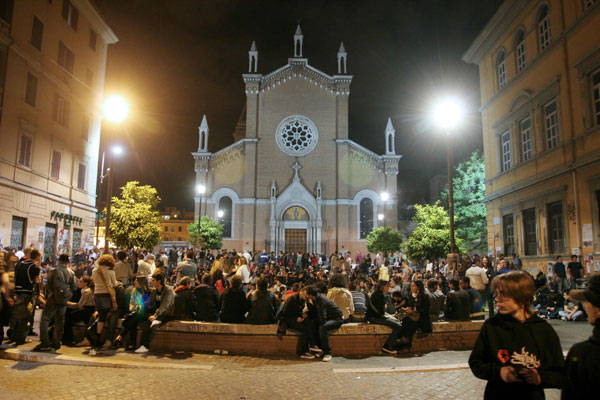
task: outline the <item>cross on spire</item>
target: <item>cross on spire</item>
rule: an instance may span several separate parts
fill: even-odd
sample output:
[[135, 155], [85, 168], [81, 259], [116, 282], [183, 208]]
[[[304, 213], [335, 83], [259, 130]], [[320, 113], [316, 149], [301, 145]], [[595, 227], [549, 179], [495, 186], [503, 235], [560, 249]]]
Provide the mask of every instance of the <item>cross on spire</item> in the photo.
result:
[[294, 180], [299, 180], [299, 169], [302, 168], [298, 162], [296, 161], [291, 168], [293, 168], [295, 171], [294, 176]]

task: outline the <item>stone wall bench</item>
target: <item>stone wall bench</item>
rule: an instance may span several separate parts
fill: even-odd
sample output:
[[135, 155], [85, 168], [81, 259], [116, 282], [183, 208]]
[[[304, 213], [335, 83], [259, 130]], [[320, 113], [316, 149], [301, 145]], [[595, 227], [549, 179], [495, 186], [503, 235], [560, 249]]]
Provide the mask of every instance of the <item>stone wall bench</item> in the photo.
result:
[[[281, 339], [277, 336], [277, 325], [260, 325], [178, 321], [171, 321], [157, 330], [151, 344], [152, 350], [168, 351], [211, 352], [215, 350], [227, 350], [229, 354], [271, 356], [296, 356], [296, 350], [298, 335], [289, 329]], [[330, 343], [335, 356], [366, 356], [380, 354], [382, 346], [391, 331], [387, 326], [364, 323], [347, 323], [330, 335]], [[433, 322], [433, 333], [426, 335], [414, 335], [412, 351], [427, 352], [441, 350], [471, 350], [484, 321], [462, 321], [460, 322]]]

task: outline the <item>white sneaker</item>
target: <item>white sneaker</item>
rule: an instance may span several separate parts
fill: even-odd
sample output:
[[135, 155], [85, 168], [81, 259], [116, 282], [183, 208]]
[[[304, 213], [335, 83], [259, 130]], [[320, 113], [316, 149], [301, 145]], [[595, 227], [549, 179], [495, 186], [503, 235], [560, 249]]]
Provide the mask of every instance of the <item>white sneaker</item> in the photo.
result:
[[141, 346], [136, 350], [135, 349], [135, 353], [146, 353], [150, 351], [143, 345]]
[[331, 361], [332, 357], [332, 355], [331, 354], [327, 354], [325, 355], [324, 355], [322, 360], [323, 362], [327, 362]]
[[90, 349], [88, 353], [88, 355], [93, 356], [95, 356], [97, 353], [95, 349]]
[[315, 359], [315, 355], [312, 354], [308, 352], [303, 354], [300, 357], [303, 359]]
[[309, 351], [315, 353], [323, 353], [323, 352], [319, 347], [315, 346], [309, 348]]

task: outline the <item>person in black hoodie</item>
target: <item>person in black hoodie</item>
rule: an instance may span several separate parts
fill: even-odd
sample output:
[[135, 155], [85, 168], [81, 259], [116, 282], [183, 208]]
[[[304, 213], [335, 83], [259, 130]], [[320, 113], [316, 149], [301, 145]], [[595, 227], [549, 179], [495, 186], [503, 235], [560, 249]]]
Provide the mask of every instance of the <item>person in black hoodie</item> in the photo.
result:
[[245, 323], [245, 315], [249, 308], [249, 304], [246, 298], [246, 295], [242, 289], [243, 282], [242, 277], [237, 275], [232, 277], [231, 282], [231, 286], [224, 291], [221, 297], [221, 306], [220, 321], [226, 323]]
[[402, 328], [400, 332], [401, 341], [403, 342], [401, 347], [405, 349], [412, 347], [412, 339], [416, 331], [420, 329], [422, 333], [432, 333], [432, 324], [430, 314], [430, 308], [429, 299], [425, 292], [424, 285], [422, 280], [416, 280], [411, 283], [411, 296], [409, 297], [406, 309], [408, 316], [404, 317], [401, 322]]
[[561, 398], [564, 399], [571, 399], [588, 398], [590, 393], [600, 380], [600, 274], [595, 274], [589, 278], [588, 288], [585, 290], [571, 290], [569, 294], [572, 299], [584, 302], [584, 307], [588, 316], [589, 323], [594, 326], [592, 336], [586, 341], [573, 345], [566, 358]]
[[297, 351], [302, 359], [313, 359], [316, 357], [311, 353], [322, 353], [321, 349], [316, 346], [316, 338], [314, 328], [314, 321], [308, 317], [308, 310], [306, 302], [307, 298], [307, 287], [303, 287], [298, 293], [293, 295], [285, 302], [280, 323], [280, 328], [285, 334], [285, 329], [289, 329], [301, 333], [298, 342], [298, 347]]
[[340, 308], [331, 300], [321, 293], [320, 294], [314, 286], [310, 286], [306, 288], [307, 298], [312, 301], [316, 309], [318, 324], [318, 329], [321, 347], [323, 354], [323, 361], [326, 362], [330, 361], [332, 357], [332, 350], [329, 344], [329, 331], [337, 330], [343, 323], [343, 314]]
[[218, 321], [219, 317], [220, 303], [220, 297], [217, 289], [212, 284], [212, 279], [210, 273], [205, 273], [202, 277], [202, 283], [195, 288], [193, 294], [193, 304], [195, 316], [195, 320], [200, 321], [205, 321], [209, 322]]
[[193, 301], [192, 282], [189, 276], [183, 276], [180, 281], [180, 285], [174, 289], [175, 296], [174, 301], [174, 319], [186, 321], [194, 321], [193, 312]]
[[475, 376], [488, 381], [484, 394], [484, 399], [506, 399], [510, 396], [521, 399], [544, 399], [544, 388], [559, 388], [561, 384], [561, 374], [564, 361], [558, 336], [550, 325], [532, 312], [531, 308], [535, 291], [532, 277], [525, 271], [513, 271], [496, 277], [492, 283], [492, 291], [496, 296], [499, 314], [485, 321], [469, 359], [470, 368]]

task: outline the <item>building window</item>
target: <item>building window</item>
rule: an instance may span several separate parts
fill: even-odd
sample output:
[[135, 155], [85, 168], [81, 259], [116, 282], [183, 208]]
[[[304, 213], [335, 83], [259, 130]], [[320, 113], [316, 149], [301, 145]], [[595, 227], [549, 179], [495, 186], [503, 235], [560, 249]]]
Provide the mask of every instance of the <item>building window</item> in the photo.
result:
[[74, 69], [74, 55], [72, 51], [68, 49], [62, 41], [60, 41], [59, 44], [58, 58], [57, 63], [63, 68], [67, 71], [72, 74]]
[[182, 232], [182, 227], [180, 226], [178, 226], [178, 232]]
[[81, 247], [82, 233], [82, 229], [74, 228], [73, 233], [73, 237], [72, 254], [75, 255], [75, 254]]
[[517, 70], [518, 73], [524, 69], [526, 65], [526, 59], [525, 36], [525, 32], [521, 29], [517, 35], [515, 51], [516, 56]]
[[62, 154], [58, 151], [53, 150], [52, 154], [51, 165], [51, 175], [50, 173], [51, 178], [58, 180], [60, 175], [61, 155]]
[[513, 214], [509, 214], [502, 217], [503, 227], [504, 250], [504, 254], [507, 255], [515, 253], [514, 238], [514, 223]]
[[525, 255], [537, 255], [537, 246], [536, 225], [536, 221], [535, 208], [531, 208], [523, 211], [524, 242], [525, 246]]
[[222, 216], [218, 217], [218, 221], [223, 227], [223, 238], [232, 238], [232, 198], [225, 196], [220, 199], [218, 209], [218, 215], [221, 214]]
[[22, 133], [20, 136], [20, 142], [18, 159], [18, 163], [22, 166], [30, 168], [31, 167], [32, 153], [33, 138], [28, 134]]
[[11, 233], [10, 242], [10, 247], [17, 249], [24, 245], [26, 224], [27, 220], [24, 218], [13, 216], [12, 219]]
[[86, 168], [85, 164], [81, 163], [79, 163], [78, 173], [77, 188], [83, 190], [85, 190], [86, 172]]
[[164, 232], [168, 232], [168, 228], [166, 225], [164, 230], [166, 231]]
[[373, 201], [369, 198], [363, 198], [360, 202], [359, 208], [360, 220], [360, 239], [365, 239], [372, 230], [374, 225], [373, 220], [374, 213], [373, 210]]
[[31, 42], [32, 46], [36, 48], [37, 50], [41, 51], [43, 35], [44, 25], [38, 18], [34, 16], [32, 25]]
[[521, 144], [522, 156], [522, 162], [527, 161], [531, 159], [533, 151], [532, 150], [532, 140], [531, 119], [528, 117], [520, 121]]
[[27, 74], [27, 78], [25, 96], [25, 102], [31, 106], [36, 108], [37, 91], [38, 81], [37, 77], [32, 74], [28, 72]]
[[93, 86], [94, 78], [93, 72], [88, 68], [86, 70], [86, 83], [89, 87]]
[[550, 149], [554, 148], [558, 146], [559, 139], [558, 134], [558, 122], [557, 103], [555, 99], [543, 106], [544, 114], [544, 120], [546, 143], [546, 148]]
[[563, 219], [562, 202], [558, 201], [550, 204], [548, 204], [548, 223], [549, 251], [553, 254], [557, 254], [564, 251]]
[[76, 32], [78, 23], [78, 11], [72, 4], [70, 0], [63, 0], [62, 17]]
[[70, 103], [60, 96], [56, 95], [55, 99], [54, 110], [54, 121], [58, 123], [63, 126], [68, 127], [69, 123], [70, 109]]
[[89, 46], [92, 50], [96, 51], [97, 35], [95, 31], [91, 29], [90, 32], [89, 42]]
[[501, 153], [501, 172], [507, 171], [511, 168], [512, 164], [511, 154], [510, 131], [505, 131], [507, 132], [502, 133], [500, 137]]
[[505, 56], [503, 51], [502, 51], [498, 54], [496, 64], [497, 77], [498, 89], [502, 89], [506, 84], [507, 80], [506, 75], [506, 69]]
[[87, 115], [83, 115], [82, 121], [81, 138], [84, 140], [88, 141], [89, 135], [89, 130], [90, 120], [88, 116]]
[[600, 68], [591, 74], [592, 96], [593, 117], [596, 125], [600, 127]]
[[549, 15], [549, 10], [547, 5], [543, 5], [540, 9], [538, 13], [538, 32], [540, 52], [544, 50], [551, 44], [551, 35]]
[[173, 226], [171, 226], [171, 232], [175, 232], [175, 227]]

